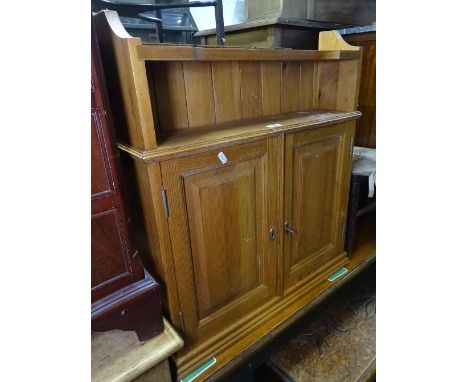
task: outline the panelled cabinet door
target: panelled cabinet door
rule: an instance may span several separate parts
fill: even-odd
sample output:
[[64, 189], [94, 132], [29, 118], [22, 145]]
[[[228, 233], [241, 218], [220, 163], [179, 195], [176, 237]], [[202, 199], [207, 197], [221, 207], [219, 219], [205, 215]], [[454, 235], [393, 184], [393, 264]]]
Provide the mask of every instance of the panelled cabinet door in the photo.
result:
[[278, 156], [277, 139], [270, 139], [225, 148], [163, 162], [161, 166], [168, 204], [168, 219], [181, 307], [184, 322], [187, 351], [196, 341], [209, 339], [225, 330], [231, 325], [241, 325], [249, 314], [260, 308], [276, 294], [278, 240], [269, 239], [269, 230], [273, 227], [278, 229]]
[[351, 137], [353, 133], [353, 123], [344, 123], [322, 129], [305, 131], [286, 135], [285, 146], [285, 164], [284, 237], [284, 276], [285, 290], [299, 281], [310, 277], [323, 266], [336, 256], [343, 253], [343, 243], [342, 232], [344, 228], [347, 204], [346, 184], [349, 180]]

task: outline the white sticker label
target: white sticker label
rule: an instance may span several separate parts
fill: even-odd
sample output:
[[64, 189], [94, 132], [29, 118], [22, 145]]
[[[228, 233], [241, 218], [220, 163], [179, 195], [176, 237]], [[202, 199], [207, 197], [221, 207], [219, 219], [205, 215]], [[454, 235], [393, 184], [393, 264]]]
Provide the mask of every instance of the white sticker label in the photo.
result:
[[277, 123], [273, 123], [275, 124], [266, 125], [267, 128], [274, 128], [282, 126], [282, 124]]
[[228, 160], [224, 153], [223, 152], [219, 152], [218, 157], [222, 164], [225, 164], [229, 161]]

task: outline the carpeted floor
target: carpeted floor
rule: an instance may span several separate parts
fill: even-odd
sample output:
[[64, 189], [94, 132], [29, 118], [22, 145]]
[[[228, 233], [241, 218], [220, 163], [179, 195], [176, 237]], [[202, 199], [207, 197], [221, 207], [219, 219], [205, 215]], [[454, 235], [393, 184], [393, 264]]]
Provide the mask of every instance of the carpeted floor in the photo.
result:
[[345, 286], [332, 297], [317, 315], [314, 315], [309, 326], [286, 346], [271, 357], [269, 364], [274, 373], [283, 375], [278, 377], [282, 380], [292, 380], [298, 382], [340, 382], [373, 381], [375, 377], [375, 369], [376, 299], [375, 266], [371, 267], [351, 283]]

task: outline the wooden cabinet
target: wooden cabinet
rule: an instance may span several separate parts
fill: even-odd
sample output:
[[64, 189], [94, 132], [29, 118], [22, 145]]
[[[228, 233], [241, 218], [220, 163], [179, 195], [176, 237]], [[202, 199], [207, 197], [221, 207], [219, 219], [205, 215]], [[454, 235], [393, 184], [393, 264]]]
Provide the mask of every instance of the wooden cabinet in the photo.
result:
[[[135, 266], [136, 260], [127, 254], [132, 250], [127, 242], [127, 236], [126, 225], [122, 218], [122, 212], [119, 206], [120, 202], [120, 196], [112, 177], [113, 170], [112, 166], [113, 162], [109, 156], [110, 149], [102, 126], [103, 122], [101, 115], [103, 110], [99, 108], [95, 100], [95, 91], [92, 91], [91, 156], [92, 171], [91, 198], [92, 211], [91, 222], [91, 242], [92, 246], [91, 253], [91, 285], [92, 301], [97, 300], [142, 277], [142, 270]], [[135, 273], [131, 272], [132, 264], [135, 269]]]
[[144, 277], [143, 269], [140, 265], [138, 257], [132, 256], [136, 250], [129, 235], [128, 226], [123, 215], [125, 214], [120, 184], [118, 177], [118, 164], [117, 159], [118, 153], [113, 143], [113, 138], [105, 102], [105, 88], [100, 76], [99, 53], [93, 38], [93, 43], [91, 67], [92, 71], [91, 96], [91, 252], [91, 285], [92, 303]]
[[151, 164], [160, 168], [161, 178], [156, 190], [161, 190], [161, 208], [164, 216], [160, 223], [167, 226], [167, 233], [179, 301], [176, 323], [184, 335], [185, 347], [181, 352], [181, 360], [192, 359], [188, 367], [207, 357], [214, 347], [227, 347], [235, 344], [238, 336], [273, 317], [278, 309], [287, 309], [288, 303], [347, 262], [342, 235], [345, 223], [350, 165], [350, 155], [355, 122], [350, 121], [317, 128], [305, 125], [301, 130], [241, 144], [224, 144], [200, 153], [189, 154]]
[[273, 316], [278, 309], [285, 308], [301, 294], [348, 262], [344, 249], [343, 235], [346, 215], [350, 170], [350, 155], [355, 122], [350, 121], [317, 128], [305, 125], [302, 130], [237, 145], [225, 144], [213, 149], [158, 162], [161, 173], [162, 205], [168, 230], [179, 300], [179, 329], [184, 332], [185, 347], [181, 353], [193, 361], [206, 358], [215, 346], [225, 347], [235, 345], [237, 338]]
[[95, 34], [93, 29], [92, 39], [91, 82], [91, 303], [91, 325], [93, 331], [104, 331], [113, 329], [132, 330], [136, 332], [140, 340], [146, 340], [163, 331], [160, 290], [159, 284], [145, 271], [137, 255], [138, 251], [129, 230], [130, 221], [126, 210], [121, 182], [117, 150], [110, 119], [110, 110], [107, 104], [106, 88], [102, 71], [100, 54]]
[[119, 147], [128, 158], [128, 183], [134, 190], [132, 199], [140, 221], [139, 248], [158, 279], [163, 280], [164, 306], [167, 316], [183, 335], [185, 346], [173, 358], [178, 379], [183, 378], [208, 361], [216, 360], [198, 380], [203, 380], [224, 366], [229, 367], [235, 357], [263, 339], [267, 340], [298, 318], [317, 295], [317, 287], [349, 261], [343, 247], [343, 233], [349, 187], [351, 149], [356, 120], [362, 115], [356, 111], [361, 53], [359, 48], [349, 46], [332, 31], [319, 40], [319, 51], [202, 47], [162, 45], [142, 45], [140, 40], [126, 35], [115, 12], [103, 11], [96, 16], [101, 45], [105, 54], [107, 77], [111, 84], [111, 101], [120, 111], [117, 127]]
[[360, 46], [362, 50], [362, 60], [359, 95], [359, 109], [363, 115], [361, 119], [357, 122], [355, 142], [357, 146], [360, 146], [372, 148], [376, 148], [376, 32], [351, 33], [342, 37], [351, 45]]
[[347, 206], [347, 185], [349, 181], [349, 152], [351, 145], [351, 132], [346, 124], [342, 124], [323, 129], [287, 134], [285, 141], [285, 190], [284, 225], [285, 237], [284, 247], [285, 259], [284, 266], [285, 288], [291, 287], [297, 282], [315, 273], [318, 269], [343, 252], [343, 236]]
[[277, 227], [277, 212], [278, 190], [276, 182], [278, 169], [277, 140], [271, 139], [212, 150], [205, 153], [162, 162], [161, 166], [168, 207], [168, 221], [177, 276], [179, 282], [179, 294], [185, 329], [189, 344], [208, 338], [229, 326], [240, 323], [246, 313], [259, 308], [276, 294], [277, 249], [276, 240], [270, 240], [269, 231], [271, 227]]
[[283, 18], [290, 18], [292, 23], [303, 19], [324, 21], [337, 24], [341, 23], [355, 25], [367, 25], [375, 21], [376, 13], [376, 4], [375, 0], [292, 0], [285, 1], [275, 0], [265, 0], [261, 1], [251, 0], [245, 0], [245, 15], [247, 20], [257, 21], [262, 19]]

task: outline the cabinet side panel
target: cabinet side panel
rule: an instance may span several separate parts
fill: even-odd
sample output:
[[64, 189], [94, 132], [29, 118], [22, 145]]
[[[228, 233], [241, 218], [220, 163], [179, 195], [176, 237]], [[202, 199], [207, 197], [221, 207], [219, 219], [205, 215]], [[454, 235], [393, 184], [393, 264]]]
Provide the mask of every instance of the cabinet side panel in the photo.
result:
[[361, 60], [345, 60], [339, 63], [339, 78], [337, 94], [337, 110], [342, 111], [352, 111], [357, 110], [358, 103]]
[[363, 50], [361, 70], [361, 75], [359, 95], [358, 110], [362, 112], [362, 118], [357, 122], [356, 129], [356, 145], [360, 146], [376, 148], [376, 32], [348, 36], [344, 36], [345, 40], [352, 45], [360, 46]]
[[133, 214], [131, 218], [135, 224], [135, 234], [140, 256], [146, 267], [158, 280], [161, 285], [164, 308], [171, 321], [177, 328], [181, 329], [179, 319], [179, 306], [178, 289], [176, 281], [172, 256], [172, 248], [166, 218], [163, 212], [161, 194], [163, 187], [159, 163], [148, 165], [128, 157], [128, 155], [122, 154], [122, 160], [129, 199]]

